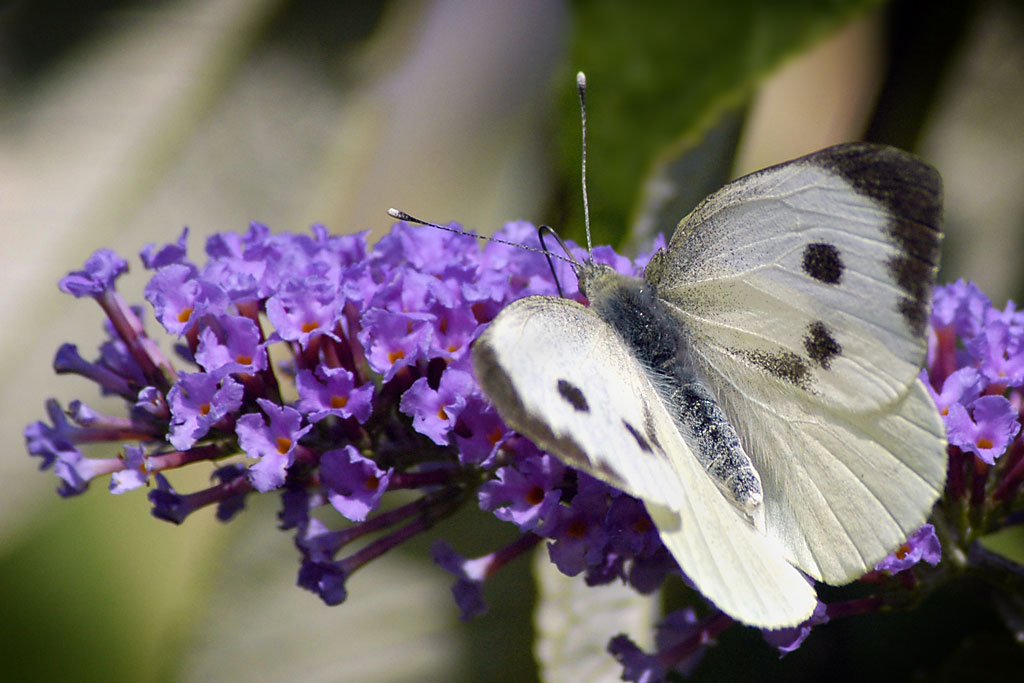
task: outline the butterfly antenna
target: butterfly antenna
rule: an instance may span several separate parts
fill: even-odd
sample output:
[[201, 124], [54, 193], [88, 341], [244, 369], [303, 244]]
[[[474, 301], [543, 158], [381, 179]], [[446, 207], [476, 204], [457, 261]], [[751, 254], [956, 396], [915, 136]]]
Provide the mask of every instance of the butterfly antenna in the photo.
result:
[[592, 255], [592, 248], [588, 196], [587, 192], [586, 173], [587, 140], [586, 131], [586, 106], [585, 102], [586, 86], [586, 78], [584, 73], [581, 71], [577, 73], [576, 81], [581, 113], [582, 146], [581, 163], [581, 175], [584, 217], [588, 252]]
[[554, 237], [569, 258], [568, 260], [572, 266], [574, 271], [579, 275], [579, 265], [573, 256], [566, 243], [556, 231], [548, 225], [545, 224], [538, 227], [538, 238], [548, 261], [549, 267], [559, 295], [559, 297], [565, 297], [552, 261], [552, 256], [558, 256], [552, 254], [547, 248], [544, 242], [545, 234]]
[[553, 254], [545, 249], [540, 249], [514, 242], [484, 235], [480, 235], [455, 228], [420, 219], [398, 209], [388, 208], [388, 214], [394, 219], [437, 229], [457, 234], [463, 236], [472, 237], [482, 241], [502, 244], [546, 255], [550, 263], [550, 258], [556, 258], [575, 265], [574, 259]]

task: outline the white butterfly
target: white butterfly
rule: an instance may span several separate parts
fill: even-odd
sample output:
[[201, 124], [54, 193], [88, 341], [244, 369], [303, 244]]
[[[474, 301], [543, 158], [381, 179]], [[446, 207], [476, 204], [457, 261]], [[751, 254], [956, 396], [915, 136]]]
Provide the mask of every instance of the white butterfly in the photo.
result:
[[927, 322], [940, 245], [941, 181], [934, 168], [894, 148], [856, 143], [836, 146], [739, 178], [705, 200], [679, 224], [667, 248], [656, 253], [640, 280], [588, 261], [575, 267], [590, 307], [562, 298], [533, 296], [506, 306], [473, 346], [477, 379], [507, 424], [566, 462], [643, 500], [666, 546], [700, 591], [735, 620], [761, 627], [793, 626], [811, 615], [816, 594], [804, 575], [829, 584], [844, 584], [862, 575], [903, 542], [927, 517], [944, 484], [947, 446], [940, 417], [918, 375], [925, 356]]

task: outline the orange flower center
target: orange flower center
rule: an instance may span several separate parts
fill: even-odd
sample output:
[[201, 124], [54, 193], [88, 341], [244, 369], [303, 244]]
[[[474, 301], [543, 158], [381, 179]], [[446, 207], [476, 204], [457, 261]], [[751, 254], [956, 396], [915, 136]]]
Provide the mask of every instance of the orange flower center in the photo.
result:
[[632, 527], [634, 531], [640, 534], [644, 534], [651, 530], [652, 525], [649, 519], [645, 518], [639, 518], [633, 522]]
[[567, 535], [572, 538], [581, 538], [585, 536], [587, 529], [586, 523], [581, 520], [572, 520], [567, 527]]
[[532, 505], [540, 504], [544, 498], [544, 491], [542, 487], [538, 486], [533, 486], [527, 493], [525, 497], [526, 502]]

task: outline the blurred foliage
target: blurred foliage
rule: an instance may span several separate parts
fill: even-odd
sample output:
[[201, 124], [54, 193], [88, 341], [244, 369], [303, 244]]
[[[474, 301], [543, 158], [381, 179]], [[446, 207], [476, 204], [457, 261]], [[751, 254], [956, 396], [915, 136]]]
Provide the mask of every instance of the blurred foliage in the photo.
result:
[[[582, 0], [574, 4], [575, 31], [572, 38], [571, 68], [585, 69], [592, 88], [588, 95], [590, 207], [595, 244], [617, 243], [636, 219], [640, 185], [651, 176], [666, 150], [689, 151], [728, 109], [744, 105], [756, 86], [771, 70], [878, 2], [874, 0], [843, 0], [767, 3], [754, 0], [695, 0], [673, 3], [644, 0], [632, 3], [627, 13], [616, 0]], [[579, 142], [569, 134], [559, 135], [560, 173], [573, 190], [566, 193], [565, 216], [560, 222], [574, 237], [582, 224], [578, 184]], [[560, 92], [562, 130], [571, 130], [580, 118], [575, 93]], [[558, 79], [569, 83], [571, 77], [567, 72]]]

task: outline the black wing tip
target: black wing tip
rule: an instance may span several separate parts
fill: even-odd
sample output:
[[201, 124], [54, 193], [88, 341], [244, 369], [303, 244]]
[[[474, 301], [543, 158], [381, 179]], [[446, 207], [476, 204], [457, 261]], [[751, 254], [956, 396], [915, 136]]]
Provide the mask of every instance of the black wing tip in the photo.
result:
[[869, 143], [847, 143], [827, 148], [803, 158], [805, 162], [817, 165], [843, 178], [856, 191], [883, 206], [890, 216], [887, 232], [898, 248], [898, 253], [886, 264], [891, 275], [904, 292], [896, 307], [915, 336], [923, 336], [929, 316], [931, 291], [937, 273], [942, 241], [942, 180], [936, 169], [914, 155], [893, 147]]
[[862, 142], [853, 142], [832, 146], [806, 156], [802, 160], [822, 167], [844, 178], [859, 192], [881, 203], [900, 220], [910, 220], [939, 234], [941, 226], [942, 208], [942, 178], [935, 168], [915, 155], [891, 146]]

